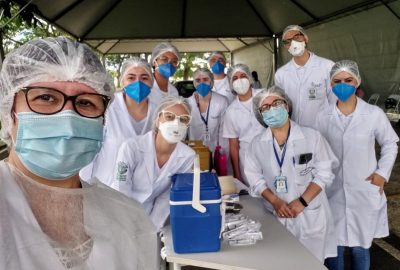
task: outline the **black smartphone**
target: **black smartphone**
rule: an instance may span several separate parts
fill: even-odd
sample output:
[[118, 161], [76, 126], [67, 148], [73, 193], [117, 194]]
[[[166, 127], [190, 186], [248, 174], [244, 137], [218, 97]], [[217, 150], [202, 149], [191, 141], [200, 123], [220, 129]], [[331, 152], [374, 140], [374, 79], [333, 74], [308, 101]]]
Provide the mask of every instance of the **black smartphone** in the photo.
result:
[[305, 154], [300, 154], [299, 159], [299, 164], [307, 164], [312, 158], [312, 153], [303, 153]]

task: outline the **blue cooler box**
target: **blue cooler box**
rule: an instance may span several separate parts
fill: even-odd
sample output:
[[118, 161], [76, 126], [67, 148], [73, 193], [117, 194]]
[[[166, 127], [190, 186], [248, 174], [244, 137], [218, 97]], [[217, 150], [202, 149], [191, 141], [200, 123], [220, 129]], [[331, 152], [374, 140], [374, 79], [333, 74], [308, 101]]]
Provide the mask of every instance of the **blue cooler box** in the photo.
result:
[[173, 243], [174, 249], [176, 253], [213, 252], [220, 250], [221, 211], [220, 209], [221, 203], [221, 190], [216, 173], [205, 172], [200, 174], [200, 204], [206, 208], [206, 212], [202, 213], [192, 207], [193, 179], [193, 173], [176, 174], [172, 176], [172, 185], [170, 195], [170, 220], [172, 231]]

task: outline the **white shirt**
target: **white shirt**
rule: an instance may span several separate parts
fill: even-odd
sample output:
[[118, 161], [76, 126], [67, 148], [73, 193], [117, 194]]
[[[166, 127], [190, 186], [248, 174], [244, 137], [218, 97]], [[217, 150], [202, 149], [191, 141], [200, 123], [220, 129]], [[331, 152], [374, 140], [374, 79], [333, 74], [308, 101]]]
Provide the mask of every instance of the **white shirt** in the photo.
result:
[[283, 89], [292, 101], [293, 106], [291, 119], [303, 126], [315, 127], [315, 116], [330, 104], [334, 104], [337, 99], [331, 90], [329, 73], [334, 63], [330, 60], [318, 56], [310, 52], [310, 57], [304, 66], [297, 65], [293, 59], [283, 66], [279, 68], [275, 75], [275, 84]]
[[214, 79], [214, 85], [212, 91], [216, 92], [221, 95], [225, 96], [227, 99], [229, 104], [233, 102], [235, 100], [236, 96], [232, 91], [230, 86], [229, 81], [227, 76], [226, 76], [222, 79]]
[[181, 142], [176, 143], [176, 147], [166, 163], [159, 169], [156, 153], [154, 133], [151, 131], [142, 136], [125, 141], [120, 147], [116, 161], [116, 167], [114, 171], [114, 181], [112, 187], [129, 197], [134, 199], [142, 204], [145, 211], [150, 217], [158, 229], [162, 228], [169, 214], [169, 195], [171, 182], [170, 177], [174, 174], [191, 172], [193, 165], [195, 153], [190, 147]]
[[[280, 168], [275, 156], [273, 148], [274, 141], [270, 127], [265, 130], [252, 140], [247, 150], [244, 171], [250, 184], [251, 194], [257, 197], [261, 197], [261, 193], [268, 188], [277, 196], [288, 204], [301, 196], [311, 182], [317, 184], [322, 190], [296, 218], [277, 218], [312, 254], [322, 262], [327, 257], [336, 256], [336, 243], [333, 219], [324, 189], [333, 183], [334, 176], [332, 169], [338, 165], [338, 161], [327, 142], [320, 133], [310, 128], [302, 127], [291, 121], [291, 129], [287, 143], [285, 157], [282, 166], [282, 176], [286, 176], [287, 193], [277, 193], [275, 186], [275, 177], [280, 175]], [[312, 154], [312, 159], [306, 164], [300, 164], [300, 154]], [[272, 206], [264, 199], [264, 204], [268, 210], [276, 214]], [[306, 173], [306, 168], [314, 168]]]
[[152, 88], [148, 98], [149, 98], [150, 102], [152, 103], [157, 107], [163, 99], [164, 98], [168, 96], [179, 96], [179, 93], [177, 89], [168, 81], [168, 87], [167, 92], [161, 90], [157, 83], [158, 82], [154, 79], [153, 87]]
[[[372, 173], [377, 173], [388, 181], [397, 155], [398, 148], [397, 143], [399, 139], [383, 111], [377, 106], [368, 104], [358, 97], [357, 104], [349, 125], [344, 129], [338, 113], [333, 105], [320, 113], [317, 118], [317, 127], [329, 142], [334, 152], [340, 161], [340, 166], [333, 171], [336, 177], [331, 187], [326, 190], [332, 209], [338, 236], [338, 245], [345, 246], [360, 246], [364, 248], [370, 248], [373, 238], [380, 238], [388, 235], [387, 201], [385, 194], [380, 194], [379, 187], [370, 183], [367, 179]], [[381, 147], [380, 158], [377, 162], [375, 150], [375, 140]]]
[[245, 106], [252, 103], [252, 99], [256, 93], [253, 89], [253, 95], [249, 100], [244, 102], [240, 102], [238, 96], [229, 106], [225, 114], [223, 126], [223, 137], [228, 139], [231, 138], [237, 138], [239, 141], [239, 159], [240, 165], [241, 175], [245, 182], [248, 183], [246, 176], [243, 171], [245, 160], [245, 152], [249, 144], [257, 134], [264, 131], [264, 127], [258, 122], [255, 116], [253, 111], [252, 106]]
[[[209, 136], [209, 140], [207, 140], [206, 136], [206, 125], [202, 119], [200, 113], [195, 96], [195, 94], [188, 98], [188, 101], [191, 106], [192, 110], [191, 114], [192, 118], [189, 127], [188, 135], [190, 140], [202, 140], [204, 145], [208, 146], [208, 147], [213, 153], [219, 141], [221, 146], [223, 140], [226, 141], [226, 139], [222, 138], [222, 123], [225, 112], [228, 106], [228, 101], [225, 97], [217, 93], [213, 92], [211, 96], [210, 105], [210, 110], [207, 109], [203, 116], [207, 123]], [[207, 117], [207, 112], [208, 110], [208, 120]], [[227, 146], [227, 143], [224, 144]]]
[[[104, 133], [103, 143], [100, 151], [96, 156], [92, 163], [83, 168], [80, 172], [80, 177], [85, 181], [90, 182], [92, 178], [96, 178], [105, 184], [111, 186], [113, 179], [113, 172], [115, 164], [115, 160], [117, 156], [118, 150], [122, 142], [126, 140], [146, 133], [151, 130], [153, 121], [155, 108], [153, 104], [149, 102], [147, 115], [146, 118], [138, 122], [130, 116], [124, 98], [124, 92], [117, 92], [114, 100], [106, 111]], [[140, 132], [135, 131], [142, 125], [143, 126]]]

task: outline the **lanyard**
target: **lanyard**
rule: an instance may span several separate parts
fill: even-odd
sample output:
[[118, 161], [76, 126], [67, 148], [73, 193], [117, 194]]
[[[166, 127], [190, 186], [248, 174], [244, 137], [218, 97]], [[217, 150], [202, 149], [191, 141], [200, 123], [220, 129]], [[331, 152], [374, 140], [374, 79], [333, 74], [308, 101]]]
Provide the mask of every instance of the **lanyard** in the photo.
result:
[[211, 102], [212, 94], [211, 94], [207, 110], [206, 117], [207, 118], [204, 118], [200, 110], [200, 106], [198, 100], [199, 99], [196, 99], [198, 108], [199, 110], [200, 116], [202, 120], [206, 127], [206, 131], [208, 131], [208, 123], [209, 113]]
[[[287, 144], [290, 135], [290, 131], [291, 127], [289, 125], [288, 135], [282, 151], [282, 158], [279, 158], [277, 151], [275, 147], [274, 140], [272, 141], [275, 157], [278, 164], [280, 168], [280, 175], [282, 175], [282, 167], [284, 160], [286, 152]], [[273, 137], [274, 139], [274, 136]]]

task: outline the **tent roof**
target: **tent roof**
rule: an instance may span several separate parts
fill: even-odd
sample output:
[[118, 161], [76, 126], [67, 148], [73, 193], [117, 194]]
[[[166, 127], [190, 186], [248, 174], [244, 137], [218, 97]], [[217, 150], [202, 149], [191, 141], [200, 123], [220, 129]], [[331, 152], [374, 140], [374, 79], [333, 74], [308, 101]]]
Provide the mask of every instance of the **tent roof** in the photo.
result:
[[280, 33], [288, 24], [297, 24], [307, 27], [379, 5], [384, 5], [398, 16], [400, 7], [391, 1], [366, 0], [268, 0], [118, 0], [23, 0], [13, 0], [22, 6], [31, 1], [28, 9], [44, 19], [69, 33], [77, 39], [87, 43], [102, 53], [123, 53], [150, 52], [157, 43], [168, 40], [175, 45], [181, 52], [202, 52], [218, 50], [223, 51], [233, 51], [261, 41]]

